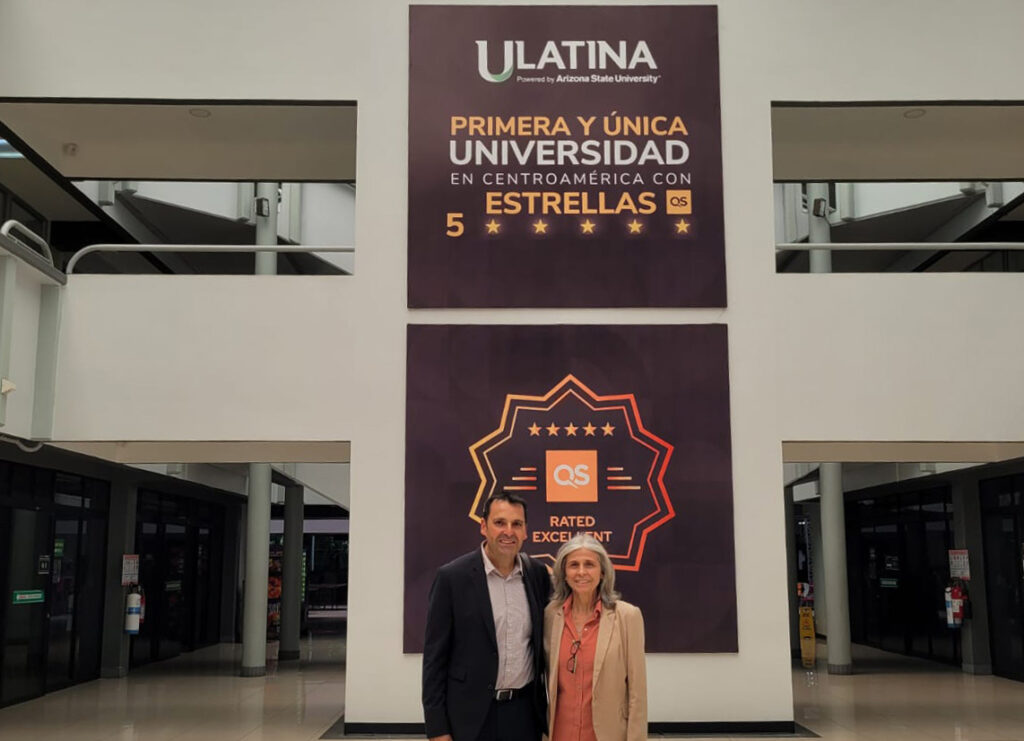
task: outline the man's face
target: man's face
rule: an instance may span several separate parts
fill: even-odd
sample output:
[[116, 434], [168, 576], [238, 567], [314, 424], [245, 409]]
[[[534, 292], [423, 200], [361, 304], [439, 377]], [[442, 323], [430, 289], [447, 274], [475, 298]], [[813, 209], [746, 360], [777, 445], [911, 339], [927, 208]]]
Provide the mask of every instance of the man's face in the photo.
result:
[[488, 518], [481, 522], [481, 533], [486, 540], [485, 548], [492, 561], [513, 559], [519, 552], [526, 537], [526, 525], [524, 507], [520, 505], [498, 500], [491, 503]]

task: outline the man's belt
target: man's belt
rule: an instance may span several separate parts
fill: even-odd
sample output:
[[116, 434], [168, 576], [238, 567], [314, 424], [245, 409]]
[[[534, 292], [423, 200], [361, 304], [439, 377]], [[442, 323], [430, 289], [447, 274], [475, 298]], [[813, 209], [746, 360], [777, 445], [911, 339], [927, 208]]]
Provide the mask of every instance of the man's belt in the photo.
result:
[[520, 688], [504, 689], [499, 689], [494, 692], [494, 700], [497, 702], [507, 702], [519, 697], [521, 697], [528, 693], [533, 684], [532, 682]]

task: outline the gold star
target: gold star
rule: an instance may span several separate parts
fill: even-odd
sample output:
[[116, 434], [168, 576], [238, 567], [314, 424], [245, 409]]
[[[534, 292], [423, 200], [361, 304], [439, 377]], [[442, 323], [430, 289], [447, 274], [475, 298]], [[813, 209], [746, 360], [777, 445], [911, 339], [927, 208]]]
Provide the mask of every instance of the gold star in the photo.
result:
[[539, 219], [533, 223], [533, 227], [535, 234], [546, 234], [548, 226], [545, 221]]
[[560, 428], [553, 423], [546, 428], [549, 436], [557, 436], [558, 431]]
[[612, 436], [614, 428], [610, 423], [607, 423], [601, 428], [605, 436]]
[[531, 436], [538, 436], [541, 428], [534, 422], [528, 429]]
[[586, 436], [594, 436], [597, 428], [588, 422], [588, 424], [583, 428]]
[[690, 225], [685, 219], [681, 218], [675, 224], [677, 234], [688, 233]]
[[628, 224], [629, 232], [631, 234], [638, 234], [642, 231], [643, 224], [634, 218], [634, 220]]
[[596, 224], [588, 219], [580, 223], [582, 234], [593, 234]]
[[486, 225], [488, 234], [498, 234], [500, 231], [500, 223], [492, 218]]
[[578, 427], [571, 423], [565, 428], [567, 436], [575, 436], [578, 429]]

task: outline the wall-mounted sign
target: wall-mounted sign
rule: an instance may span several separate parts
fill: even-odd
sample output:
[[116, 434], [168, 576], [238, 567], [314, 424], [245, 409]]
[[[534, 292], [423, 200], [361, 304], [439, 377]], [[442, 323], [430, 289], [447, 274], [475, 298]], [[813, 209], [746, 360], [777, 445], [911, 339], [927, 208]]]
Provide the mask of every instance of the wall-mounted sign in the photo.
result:
[[475, 307], [722, 306], [726, 305], [717, 24], [715, 6], [415, 6], [410, 7], [410, 80], [408, 244], [410, 307]]
[[951, 578], [957, 578], [966, 581], [970, 581], [970, 570], [968, 549], [950, 549], [948, 553]]
[[43, 590], [15, 590], [12, 594], [12, 604], [17, 605], [42, 603], [45, 599], [45, 595]]
[[136, 554], [123, 554], [122, 561], [122, 565], [121, 586], [127, 586], [134, 585], [139, 583], [139, 556]]
[[42, 575], [49, 575], [51, 570], [51, 556], [48, 554], [43, 554], [38, 557], [37, 562], [37, 574]]
[[480, 545], [479, 523], [486, 498], [498, 492], [515, 492], [527, 501], [529, 533], [522, 551], [550, 563], [559, 547], [577, 532], [589, 532], [608, 549], [623, 596], [643, 608], [649, 652], [724, 652], [737, 651], [726, 328], [722, 326], [413, 326], [409, 327], [407, 382], [405, 558], [405, 651], [421, 651], [428, 590], [438, 566]]

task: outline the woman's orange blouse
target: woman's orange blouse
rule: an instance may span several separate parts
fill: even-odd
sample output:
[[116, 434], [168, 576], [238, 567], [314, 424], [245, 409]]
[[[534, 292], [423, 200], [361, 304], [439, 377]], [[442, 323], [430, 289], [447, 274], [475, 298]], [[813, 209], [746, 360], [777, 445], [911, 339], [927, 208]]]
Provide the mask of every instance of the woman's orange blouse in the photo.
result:
[[599, 598], [593, 612], [578, 635], [571, 615], [573, 600], [571, 596], [563, 605], [564, 625], [560, 642], [558, 678], [557, 703], [550, 741], [597, 741], [593, 725], [592, 703], [594, 665], [602, 604]]

